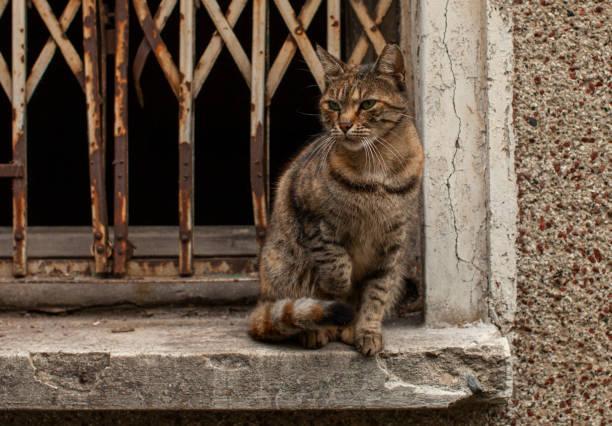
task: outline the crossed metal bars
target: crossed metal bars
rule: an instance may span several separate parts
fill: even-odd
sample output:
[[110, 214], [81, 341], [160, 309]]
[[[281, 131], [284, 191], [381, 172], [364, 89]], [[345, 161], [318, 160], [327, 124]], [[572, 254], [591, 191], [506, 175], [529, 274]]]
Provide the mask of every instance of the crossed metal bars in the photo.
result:
[[[26, 125], [27, 105], [58, 48], [86, 94], [91, 196], [92, 200], [92, 225], [94, 237], [93, 248], [96, 272], [106, 272], [108, 236], [107, 232], [106, 201], [104, 187], [104, 153], [103, 120], [100, 70], [104, 65], [104, 58], [100, 51], [99, 29], [98, 22], [99, 5], [96, 0], [69, 0], [59, 20], [54, 16], [47, 0], [31, 0], [32, 4], [38, 12], [50, 35], [28, 75], [26, 60], [27, 46], [27, 0], [12, 0], [12, 72], [0, 53], [0, 85], [11, 102], [13, 111], [12, 130], [12, 160], [10, 164], [0, 165], [0, 177], [12, 178], [13, 220], [13, 274], [18, 277], [26, 276], [27, 272], [27, 133]], [[84, 54], [82, 59], [67, 37], [66, 32], [80, 8], [82, 9]], [[8, 6], [8, 0], [0, 0], [0, 17]]]
[[[251, 92], [250, 171], [254, 217], [258, 241], [263, 241], [267, 224], [269, 142], [266, 129], [271, 101], [292, 59], [299, 50], [321, 91], [325, 84], [323, 68], [306, 33], [323, 0], [306, 0], [299, 13], [295, 13], [288, 0], [273, 0], [290, 33], [267, 71], [267, 0], [253, 0], [252, 16], [253, 20], [251, 59], [247, 56], [233, 29], [249, 0], [231, 0], [225, 15], [216, 0], [162, 0], [153, 17], [146, 0], [132, 0], [133, 7], [144, 35], [133, 62], [133, 71], [138, 97], [143, 100], [139, 80], [149, 54], [153, 53], [179, 103], [179, 274], [193, 275], [193, 140], [194, 102], [224, 46], [228, 49]], [[111, 272], [104, 178], [103, 86], [101, 75], [104, 60], [100, 50], [103, 45], [98, 14], [103, 6], [95, 0], [69, 0], [59, 20], [53, 14], [46, 0], [32, 0], [51, 35], [26, 80], [26, 0], [13, 0], [13, 69], [11, 75], [4, 59], [0, 53], [0, 85], [11, 100], [15, 113], [13, 120], [13, 161], [7, 165], [0, 165], [0, 176], [13, 178], [14, 275], [25, 276], [27, 267], [26, 246], [27, 211], [26, 194], [26, 106], [58, 47], [85, 92], [87, 103], [88, 131], [95, 268], [96, 273]], [[128, 125], [127, 106], [129, 50], [129, 0], [116, 0], [115, 18], [114, 171], [114, 216], [115, 238], [112, 249], [112, 273], [125, 275], [129, 258], [128, 221]], [[378, 28], [394, 0], [379, 0], [372, 18], [362, 0], [349, 0], [350, 5], [363, 28], [363, 32], [348, 60], [352, 65], [361, 63], [371, 43], [377, 53], [383, 49], [385, 40]], [[195, 64], [195, 8], [198, 1], [204, 6], [216, 29], [208, 45]], [[327, 0], [327, 49], [339, 58], [341, 52], [341, 0]], [[179, 3], [180, 23], [179, 65], [175, 64], [160, 34]], [[83, 10], [83, 62], [65, 34], [80, 6]], [[9, 1], [0, 0], [0, 17]]]
[[[139, 95], [143, 99], [138, 83], [148, 55], [152, 51], [179, 103], [179, 237], [180, 241], [179, 262], [179, 272], [184, 275], [192, 274], [193, 245], [193, 181], [192, 177], [193, 151], [193, 101], [197, 97], [223, 46], [227, 47], [251, 91], [250, 170], [254, 217], [258, 240], [263, 241], [267, 224], [268, 179], [268, 158], [269, 144], [265, 125], [271, 101], [295, 53], [299, 50], [322, 91], [325, 83], [322, 66], [308, 37], [307, 30], [315, 14], [321, 6], [322, 0], [307, 0], [297, 16], [288, 0], [273, 0], [290, 33], [268, 72], [266, 72], [267, 37], [266, 30], [267, 0], [253, 0], [252, 54], [250, 61], [232, 29], [246, 5], [247, 0], [233, 0], [228, 7], [228, 12], [224, 16], [216, 0], [200, 0], [217, 29], [194, 69], [193, 65], [194, 31], [194, 9], [192, 0], [180, 0], [181, 21], [179, 67], [174, 64], [166, 45], [160, 35], [178, 0], [162, 0], [153, 18], [145, 0], [133, 0], [133, 4], [145, 37], [138, 50], [134, 63], [134, 75]], [[383, 48], [386, 42], [378, 28], [391, 5], [392, 0], [382, 0], [376, 5], [375, 18], [371, 18], [365, 4], [358, 0], [351, 0], [350, 4], [365, 32], [359, 39], [349, 61], [354, 64], [361, 63], [367, 52], [369, 39], [378, 54]], [[340, 56], [341, 36], [340, 26], [341, 0], [327, 0], [327, 49], [336, 56]]]

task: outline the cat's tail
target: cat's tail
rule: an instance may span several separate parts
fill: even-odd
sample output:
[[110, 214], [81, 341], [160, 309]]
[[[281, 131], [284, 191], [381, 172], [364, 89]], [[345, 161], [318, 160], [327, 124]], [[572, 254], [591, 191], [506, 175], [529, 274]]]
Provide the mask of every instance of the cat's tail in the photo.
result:
[[275, 301], [260, 301], [250, 316], [249, 323], [249, 333], [255, 340], [269, 341], [282, 340], [308, 330], [316, 330], [329, 326], [344, 326], [352, 322], [355, 313], [353, 307], [347, 303], [335, 301], [327, 301], [311, 298], [302, 298], [292, 299], [286, 298]]

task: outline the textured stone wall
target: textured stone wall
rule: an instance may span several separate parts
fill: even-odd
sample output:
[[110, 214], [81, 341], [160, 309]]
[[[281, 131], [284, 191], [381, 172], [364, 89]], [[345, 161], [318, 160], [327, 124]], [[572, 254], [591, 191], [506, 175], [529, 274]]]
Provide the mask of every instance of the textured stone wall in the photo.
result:
[[520, 217], [518, 247], [519, 251], [518, 302], [513, 338], [516, 361], [514, 399], [507, 407], [463, 409], [434, 413], [377, 412], [373, 413], [237, 414], [218, 414], [80, 413], [0, 413], [0, 424], [82, 423], [111, 424], [149, 424], [154, 421], [170, 424], [336, 424], [521, 424], [556, 424], [599, 425], [611, 420], [609, 295], [612, 281], [610, 270], [612, 235], [610, 229], [610, 172], [612, 128], [610, 105], [612, 84], [611, 5], [607, 1], [508, 0], [514, 20], [515, 74], [514, 95], [515, 129], [517, 141], [516, 162], [518, 176]]
[[609, 343], [610, 250], [612, 235], [610, 231], [610, 165], [612, 149], [612, 122], [610, 108], [612, 83], [611, 6], [606, 1], [513, 0], [515, 64], [514, 106], [517, 141], [516, 164], [519, 189], [518, 300], [514, 338], [514, 351], [517, 359], [515, 373], [515, 398], [506, 415], [519, 423], [552, 423], [599, 424], [605, 419], [610, 420], [610, 347]]

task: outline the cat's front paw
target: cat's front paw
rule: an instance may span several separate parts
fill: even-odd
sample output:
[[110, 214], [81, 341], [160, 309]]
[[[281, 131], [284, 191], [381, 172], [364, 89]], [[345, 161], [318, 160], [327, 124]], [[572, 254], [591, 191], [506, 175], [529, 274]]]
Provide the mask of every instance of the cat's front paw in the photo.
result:
[[354, 337], [354, 343], [355, 347], [358, 351], [364, 355], [369, 356], [373, 356], [380, 352], [383, 348], [383, 340], [381, 332], [376, 332], [365, 330], [357, 330]]

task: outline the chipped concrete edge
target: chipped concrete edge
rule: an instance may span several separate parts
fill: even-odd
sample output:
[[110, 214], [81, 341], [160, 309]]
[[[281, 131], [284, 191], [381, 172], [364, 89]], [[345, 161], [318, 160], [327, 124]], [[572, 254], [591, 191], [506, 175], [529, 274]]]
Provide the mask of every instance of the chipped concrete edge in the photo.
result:
[[[39, 341], [33, 343], [32, 336], [14, 333], [10, 338], [12, 347], [0, 350], [0, 409], [74, 410], [107, 409], [240, 410], [285, 409], [442, 409], [461, 404], [482, 403], [503, 403], [509, 399], [512, 388], [512, 374], [507, 341], [494, 326], [481, 324], [472, 327], [435, 331], [436, 339], [423, 339], [424, 330], [411, 330], [408, 337], [400, 326], [385, 331], [390, 348], [373, 359], [368, 359], [337, 344], [319, 352], [263, 346], [244, 338], [202, 341], [202, 328], [212, 324], [182, 321], [181, 337], [187, 348], [175, 348], [176, 338], [170, 334], [171, 326], [147, 326], [142, 319], [137, 332], [129, 336], [110, 334], [86, 322], [71, 324], [69, 319], [63, 321], [65, 327], [51, 327]], [[61, 341], [58, 337], [65, 333], [86, 333], [81, 343]], [[235, 332], [235, 328], [220, 324], [215, 331], [224, 334]]]
[[488, 201], [487, 206], [488, 232], [487, 236], [488, 266], [488, 317], [504, 333], [508, 333], [512, 326], [516, 304], [516, 285], [517, 263], [516, 245], [518, 209], [517, 186], [514, 161], [515, 139], [513, 128], [513, 47], [511, 14], [506, 0], [488, 0], [484, 11], [486, 72], [485, 99], [487, 151], [487, 185]]

